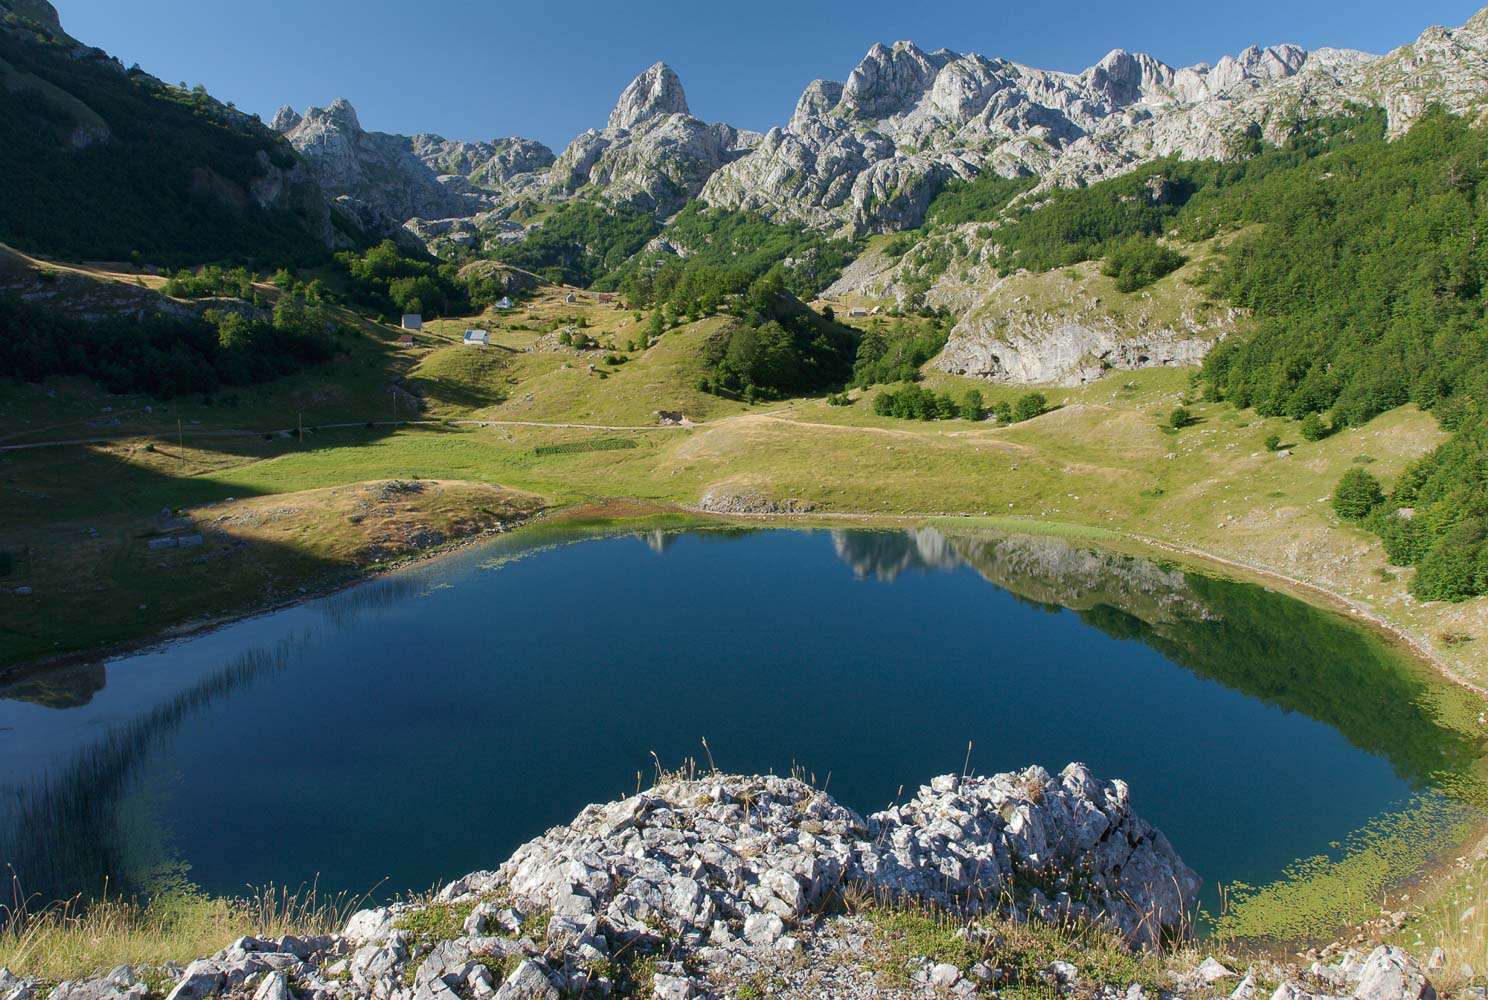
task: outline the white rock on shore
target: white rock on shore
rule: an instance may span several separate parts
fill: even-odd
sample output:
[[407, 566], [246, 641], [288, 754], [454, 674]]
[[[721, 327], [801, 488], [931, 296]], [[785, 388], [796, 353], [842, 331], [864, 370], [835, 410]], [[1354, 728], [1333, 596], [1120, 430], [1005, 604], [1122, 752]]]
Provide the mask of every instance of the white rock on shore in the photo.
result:
[[[402, 904], [357, 912], [339, 936], [243, 940], [186, 968], [148, 970], [175, 982], [166, 1000], [198, 1000], [219, 995], [269, 1000], [551, 1000], [567, 996], [609, 996], [644, 983], [647, 995], [670, 1000], [731, 996], [738, 984], [770, 980], [775, 997], [987, 996], [1004, 977], [996, 932], [975, 920], [978, 913], [1082, 919], [1103, 925], [1138, 946], [1186, 930], [1186, 910], [1200, 884], [1163, 836], [1133, 812], [1125, 783], [1096, 781], [1082, 765], [1069, 765], [1057, 779], [1040, 768], [982, 778], [939, 777], [903, 804], [864, 819], [806, 783], [785, 778], [712, 776], [667, 782], [624, 801], [586, 807], [575, 820], [525, 844], [498, 870], [474, 872], [445, 886], [430, 906]], [[910, 964], [907, 988], [884, 988], [871, 968], [873, 923], [842, 908], [845, 891], [959, 910], [968, 920], [966, 934], [983, 944], [985, 959], [966, 968], [926, 956]], [[1423, 969], [1403, 951], [1380, 947], [1362, 964], [1349, 954], [1339, 966], [1313, 969], [1309, 982], [1357, 983], [1356, 1000], [1436, 1000]], [[51, 988], [46, 1000], [144, 1000], [144, 970], [125, 969]], [[1150, 1000], [1141, 985], [1092, 981], [1073, 963], [1061, 960], [1039, 975], [1060, 994]], [[1163, 996], [1208, 996], [1233, 973], [1211, 959]], [[0, 970], [0, 1000], [37, 1000], [40, 983]], [[1279, 989], [1275, 1000], [1321, 1000], [1300, 983]], [[1254, 977], [1247, 975], [1235, 995], [1255, 994]]]

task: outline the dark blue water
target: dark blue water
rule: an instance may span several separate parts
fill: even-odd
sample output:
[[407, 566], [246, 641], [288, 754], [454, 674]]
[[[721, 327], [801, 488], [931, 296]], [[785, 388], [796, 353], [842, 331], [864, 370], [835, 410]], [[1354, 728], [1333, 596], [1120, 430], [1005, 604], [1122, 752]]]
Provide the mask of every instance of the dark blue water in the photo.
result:
[[[924, 534], [771, 532], [614, 537], [558, 544], [522, 556], [523, 538], [82, 672], [69, 698], [64, 677], [47, 688], [49, 705], [0, 700], [0, 863], [12, 862], [29, 888], [50, 897], [139, 884], [173, 868], [214, 894], [318, 879], [322, 889], [405, 891], [501, 862], [516, 846], [592, 802], [629, 794], [653, 773], [652, 752], [670, 767], [710, 746], [719, 768], [743, 773], [808, 768], [841, 801], [867, 813], [966, 763], [979, 772], [1084, 761], [1099, 775], [1130, 781], [1136, 808], [1162, 829], [1207, 883], [1273, 880], [1291, 860], [1320, 852], [1421, 789], [1464, 748], [1424, 741], [1396, 750], [1389, 732], [1430, 721], [1390, 717], [1381, 702], [1408, 700], [1415, 681], [1385, 649], [1333, 618], [1256, 588], [1204, 580], [1113, 557], [1107, 582], [1065, 581], [1044, 540], [984, 543], [973, 551]], [[1079, 612], [1051, 606], [1063, 586]], [[1030, 570], [1028, 545], [1046, 557]]]

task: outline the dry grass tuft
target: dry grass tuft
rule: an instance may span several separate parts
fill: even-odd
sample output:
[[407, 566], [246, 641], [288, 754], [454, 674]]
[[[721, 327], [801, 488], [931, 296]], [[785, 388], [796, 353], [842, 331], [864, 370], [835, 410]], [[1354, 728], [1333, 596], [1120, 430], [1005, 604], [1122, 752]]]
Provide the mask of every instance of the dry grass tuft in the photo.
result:
[[11, 905], [0, 905], [0, 965], [18, 975], [57, 981], [99, 974], [124, 964], [137, 967], [173, 961], [182, 964], [217, 951], [241, 936], [280, 937], [289, 934], [302, 936], [338, 932], [351, 914], [361, 907], [367, 897], [322, 897], [313, 884], [296, 890], [269, 885], [236, 899], [210, 898], [187, 886], [158, 895], [147, 903], [107, 898], [85, 904], [77, 899], [58, 902], [33, 910], [17, 890]]

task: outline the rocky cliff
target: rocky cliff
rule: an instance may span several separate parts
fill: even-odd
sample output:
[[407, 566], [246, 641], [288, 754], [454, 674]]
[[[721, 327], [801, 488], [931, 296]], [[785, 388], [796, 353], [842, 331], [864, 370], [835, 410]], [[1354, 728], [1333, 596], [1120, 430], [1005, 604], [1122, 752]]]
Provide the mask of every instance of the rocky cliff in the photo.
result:
[[1392, 131], [1401, 132], [1434, 101], [1459, 111], [1476, 108], [1488, 94], [1488, 14], [1480, 14], [1460, 29], [1430, 28], [1416, 43], [1379, 58], [1346, 49], [1307, 50], [1291, 45], [1249, 49], [1214, 63], [1175, 69], [1151, 56], [1116, 50], [1079, 75], [1041, 70], [1003, 60], [942, 50], [928, 54], [910, 42], [874, 46], [845, 82], [815, 81], [805, 90], [788, 125], [771, 131], [755, 152], [712, 177], [703, 195], [712, 204], [749, 209], [860, 235], [918, 226], [933, 190], [945, 180], [990, 170], [1006, 176], [1035, 175], [1061, 183], [1080, 183], [1116, 174], [1157, 157], [1206, 159], [1233, 156], [1248, 134], [1282, 139], [1299, 117], [1339, 110], [1352, 101], [1387, 108]]
[[283, 134], [308, 162], [324, 189], [368, 228], [387, 233], [411, 219], [472, 218], [501, 207], [517, 197], [534, 173], [551, 165], [555, 159], [548, 147], [526, 139], [499, 139], [488, 142], [452, 142], [431, 134], [408, 137], [365, 131], [352, 104], [340, 98], [325, 108], [311, 107], [302, 116], [286, 106], [275, 115], [271, 128]]
[[622, 94], [604, 130], [590, 130], [574, 140], [557, 161], [548, 183], [548, 196], [601, 195], [609, 200], [633, 205], [665, 216], [673, 213], [701, 192], [706, 182], [717, 170], [747, 153], [758, 141], [760, 136], [722, 124], [708, 124], [692, 116], [680, 80], [671, 68], [660, 62], [637, 77]]
[[285, 108], [274, 123], [316, 165], [324, 184], [364, 218], [396, 221], [509, 216], [519, 202], [600, 196], [668, 215], [691, 198], [855, 235], [915, 228], [942, 183], [988, 171], [1070, 185], [1111, 176], [1158, 157], [1223, 158], [1238, 154], [1255, 134], [1284, 139], [1299, 117], [1339, 110], [1352, 101], [1385, 107], [1394, 132], [1403, 130], [1434, 101], [1461, 112], [1478, 108], [1488, 94], [1488, 16], [1486, 11], [1458, 29], [1430, 28], [1415, 42], [1381, 57], [1350, 50], [1282, 45], [1249, 48], [1211, 63], [1175, 68], [1152, 56], [1116, 50], [1080, 74], [1040, 70], [1003, 59], [944, 50], [926, 52], [910, 42], [874, 46], [844, 81], [816, 80], [804, 90], [789, 121], [763, 136], [695, 118], [676, 73], [661, 62], [642, 73], [622, 94], [605, 126], [582, 134], [558, 157], [528, 139], [456, 144], [430, 135], [410, 138], [364, 133], [344, 102], [300, 116]]
[[516, 137], [485, 142], [452, 142], [435, 135], [401, 136], [365, 131], [352, 105], [344, 99], [300, 114], [285, 106], [273, 118], [273, 128], [285, 135], [312, 166], [325, 189], [367, 225], [387, 232], [401, 226], [426, 243], [445, 237], [471, 245], [484, 238], [517, 239], [524, 229], [504, 222], [522, 203], [555, 203], [575, 197], [600, 197], [667, 216], [698, 195], [711, 174], [751, 150], [760, 137], [722, 124], [708, 124], [692, 116], [680, 80], [671, 68], [660, 62], [637, 77], [622, 93], [605, 128], [586, 131], [557, 156], [540, 143]]

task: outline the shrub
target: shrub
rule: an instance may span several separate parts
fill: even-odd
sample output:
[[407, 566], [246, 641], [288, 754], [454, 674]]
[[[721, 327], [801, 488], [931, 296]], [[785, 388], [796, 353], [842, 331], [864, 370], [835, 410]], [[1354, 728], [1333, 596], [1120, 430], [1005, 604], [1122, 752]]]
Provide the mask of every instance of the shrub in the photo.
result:
[[1488, 589], [1488, 560], [1485, 556], [1485, 524], [1482, 519], [1474, 518], [1458, 524], [1440, 538], [1421, 562], [1411, 585], [1411, 594], [1424, 601], [1463, 601]]
[[1188, 260], [1183, 255], [1152, 240], [1137, 237], [1120, 244], [1107, 257], [1101, 273], [1116, 279], [1116, 285], [1119, 291], [1129, 293], [1148, 286], [1182, 266]]
[[1012, 421], [1020, 423], [1037, 417], [1049, 411], [1047, 398], [1042, 392], [1031, 392], [1019, 398], [1013, 406], [1012, 411]]
[[1333, 428], [1324, 424], [1317, 412], [1309, 412], [1302, 421], [1300, 431], [1303, 438], [1310, 442], [1320, 441], [1332, 433]]
[[1278, 451], [1281, 446], [1281, 437], [1277, 434], [1272, 433], [1265, 438], [1263, 443], [1266, 450], [1272, 452]]
[[1190, 426], [1196, 422], [1196, 418], [1191, 411], [1181, 406], [1174, 409], [1170, 414], [1168, 420], [1168, 426], [1175, 430], [1178, 430]]
[[1348, 521], [1360, 521], [1367, 517], [1378, 507], [1384, 503], [1385, 496], [1379, 480], [1370, 473], [1361, 468], [1351, 468], [1343, 476], [1334, 492], [1332, 504], [1339, 516]]

